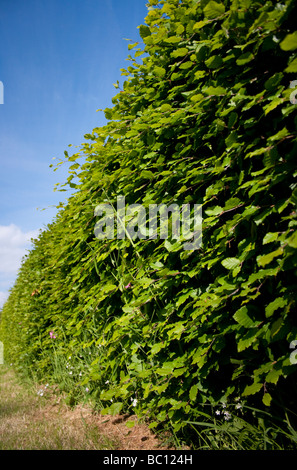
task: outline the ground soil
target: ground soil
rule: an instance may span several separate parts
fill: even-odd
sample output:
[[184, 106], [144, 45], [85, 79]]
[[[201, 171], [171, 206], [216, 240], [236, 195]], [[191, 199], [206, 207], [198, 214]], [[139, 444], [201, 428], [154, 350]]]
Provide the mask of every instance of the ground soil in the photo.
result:
[[[47, 392], [40, 396], [37, 388], [34, 389], [22, 386], [12, 370], [2, 368], [0, 376], [0, 450], [27, 449], [44, 450], [71, 450], [75, 449], [92, 450], [161, 450], [175, 449], [153, 434], [148, 425], [138, 423], [136, 416], [120, 415], [116, 416], [102, 415], [94, 411], [89, 405], [78, 405], [74, 407], [69, 407], [61, 395], [57, 395], [53, 390], [42, 388]], [[132, 427], [127, 427], [126, 423], [132, 421], [136, 424]]]

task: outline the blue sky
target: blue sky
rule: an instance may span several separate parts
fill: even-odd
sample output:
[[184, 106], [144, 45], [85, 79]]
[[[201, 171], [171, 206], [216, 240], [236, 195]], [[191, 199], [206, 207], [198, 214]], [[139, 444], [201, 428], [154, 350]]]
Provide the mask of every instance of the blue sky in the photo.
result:
[[30, 246], [27, 241], [51, 221], [57, 212], [55, 205], [67, 198], [67, 192], [54, 192], [55, 183], [64, 183], [67, 177], [67, 168], [61, 165], [56, 172], [49, 166], [63, 159], [65, 149], [71, 154], [85, 141], [84, 135], [91, 132], [94, 128], [105, 124], [104, 114], [96, 110], [112, 106], [111, 99], [117, 92], [113, 84], [124, 80], [119, 69], [128, 67], [128, 38], [134, 42], [141, 41], [137, 27], [144, 22], [147, 13], [146, 0], [0, 0], [0, 79], [4, 87], [4, 102], [0, 106], [0, 308], [16, 277], [22, 257]]

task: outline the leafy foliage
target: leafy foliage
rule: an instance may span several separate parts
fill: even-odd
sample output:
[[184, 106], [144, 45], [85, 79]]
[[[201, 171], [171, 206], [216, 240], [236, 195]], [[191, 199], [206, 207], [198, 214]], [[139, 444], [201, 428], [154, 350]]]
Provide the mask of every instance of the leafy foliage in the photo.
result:
[[[152, 426], [169, 423], [177, 434], [201, 416], [203, 406], [242, 397], [251, 405], [277, 407], [280, 400], [289, 408], [296, 392], [296, 365], [290, 363], [289, 343], [297, 338], [296, 307], [297, 222], [296, 105], [290, 102], [290, 84], [296, 71], [296, 2], [287, 0], [282, 2], [239, 0], [220, 2], [204, 0], [149, 0], [146, 23], [138, 28], [143, 45], [138, 42], [129, 46], [135, 56], [128, 55], [131, 65], [121, 73], [128, 78], [113, 99], [113, 107], [104, 111], [108, 123], [89, 134], [78, 153], [65, 159], [71, 163], [67, 185], [76, 189], [51, 225], [35, 240], [34, 248], [24, 260], [17, 280], [3, 309], [1, 321], [1, 335], [8, 361], [39, 372], [41, 376], [53, 374], [52, 356], [54, 347], [62, 355], [70, 355], [83, 373], [74, 380], [81, 387], [88, 386], [103, 411], [116, 413], [128, 409], [136, 396], [138, 414], [150, 418]], [[185, 252], [181, 244], [159, 239], [128, 239], [97, 240], [94, 235], [94, 209], [99, 203], [108, 202], [115, 206], [118, 195], [124, 195], [128, 204], [203, 204], [203, 244], [199, 250]], [[82, 351], [89, 351], [92, 359], [82, 367]], [[50, 331], [55, 331], [56, 339], [51, 338]]]

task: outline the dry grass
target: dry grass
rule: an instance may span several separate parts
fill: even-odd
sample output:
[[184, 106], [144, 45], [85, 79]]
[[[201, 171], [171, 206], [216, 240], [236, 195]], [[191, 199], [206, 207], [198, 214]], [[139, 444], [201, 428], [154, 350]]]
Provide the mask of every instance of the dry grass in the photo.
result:
[[80, 405], [72, 409], [68, 407], [62, 399], [47, 389], [46, 397], [37, 395], [37, 388], [19, 382], [11, 369], [1, 365], [0, 370], [0, 450], [133, 450], [153, 450], [159, 448], [161, 444], [146, 426], [137, 424], [130, 430], [126, 425], [126, 420], [135, 420], [135, 417], [121, 416], [102, 416], [92, 411], [89, 407]]

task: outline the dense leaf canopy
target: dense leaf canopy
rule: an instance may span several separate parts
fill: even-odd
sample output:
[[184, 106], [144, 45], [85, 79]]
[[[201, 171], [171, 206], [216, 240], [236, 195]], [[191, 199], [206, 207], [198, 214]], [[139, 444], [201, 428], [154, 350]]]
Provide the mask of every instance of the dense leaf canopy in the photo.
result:
[[[76, 387], [88, 387], [106, 412], [126, 411], [137, 396], [137, 412], [153, 420], [152, 426], [169, 422], [177, 433], [198, 417], [203, 406], [221, 401], [233, 403], [236, 397], [265, 408], [283, 399], [288, 407], [296, 391], [296, 366], [290, 359], [290, 343], [297, 338], [296, 302], [297, 288], [297, 190], [296, 139], [297, 109], [293, 82], [297, 76], [296, 2], [287, 0], [281, 2], [241, 0], [214, 1], [204, 0], [149, 0], [146, 22], [139, 27], [139, 41], [129, 45], [130, 65], [121, 73], [126, 77], [122, 90], [117, 83], [112, 107], [104, 110], [108, 123], [86, 136], [79, 153], [65, 158], [71, 163], [67, 184], [74, 190], [51, 225], [41, 233], [29, 255], [24, 259], [17, 280], [3, 309], [0, 330], [7, 360], [19, 368], [27, 368], [43, 377], [52, 376], [53, 354], [73, 357], [78, 373], [73, 379]], [[93, 235], [96, 222], [95, 207], [104, 202], [116, 206], [118, 196], [124, 196], [127, 204], [140, 204], [147, 208], [152, 204], [201, 204], [203, 213], [202, 245], [198, 250], [185, 251], [181, 242], [172, 240], [118, 238], [99, 240]]]

